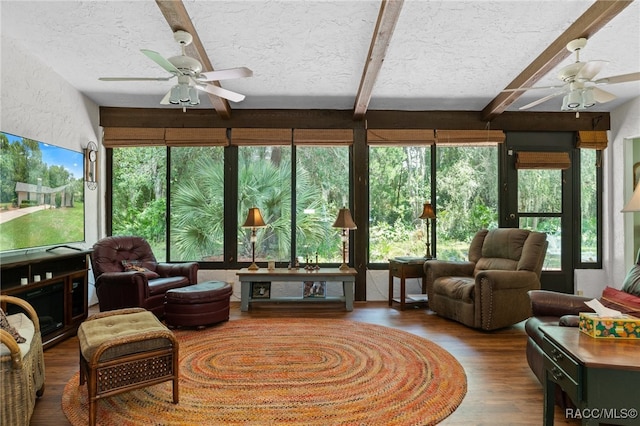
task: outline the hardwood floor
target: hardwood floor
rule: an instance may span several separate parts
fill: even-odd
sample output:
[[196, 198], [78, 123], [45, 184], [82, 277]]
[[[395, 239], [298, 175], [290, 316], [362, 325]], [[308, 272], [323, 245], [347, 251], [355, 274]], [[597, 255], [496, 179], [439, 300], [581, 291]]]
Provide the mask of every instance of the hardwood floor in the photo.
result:
[[[345, 312], [342, 307], [327, 304], [299, 305], [288, 304], [270, 305], [265, 304], [251, 308], [250, 312], [241, 312], [239, 303], [232, 303], [230, 319], [282, 317], [339, 318], [371, 323], [403, 330], [426, 338], [438, 344], [455, 356], [463, 366], [467, 375], [468, 391], [459, 408], [441, 424], [448, 425], [542, 425], [542, 387], [528, 367], [525, 356], [526, 335], [522, 323], [506, 329], [492, 332], [478, 331], [442, 318], [425, 308], [410, 308], [404, 311], [388, 307], [386, 302], [356, 303], [353, 312]], [[45, 394], [37, 401], [31, 425], [69, 425], [61, 408], [61, 397], [65, 384], [78, 369], [78, 344], [75, 336], [45, 351], [46, 381]], [[556, 406], [555, 425], [580, 425], [579, 421], [565, 419], [564, 412]], [[97, 312], [96, 308], [92, 306], [90, 313]]]

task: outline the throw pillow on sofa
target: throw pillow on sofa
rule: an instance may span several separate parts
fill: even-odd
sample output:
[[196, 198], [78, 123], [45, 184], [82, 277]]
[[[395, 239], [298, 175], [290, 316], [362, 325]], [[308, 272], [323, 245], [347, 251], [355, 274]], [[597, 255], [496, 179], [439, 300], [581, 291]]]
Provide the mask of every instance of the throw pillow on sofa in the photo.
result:
[[18, 331], [10, 324], [6, 315], [4, 311], [0, 308], [0, 329], [7, 331], [16, 341], [18, 343], [22, 343], [26, 342], [26, 339], [18, 333]]
[[[624, 292], [640, 297], [640, 264], [636, 263], [628, 272], [623, 282], [622, 289]], [[640, 257], [640, 251], [639, 254]]]
[[132, 271], [143, 272], [148, 280], [159, 278], [159, 275], [155, 272], [148, 269], [142, 266], [141, 266], [140, 262], [136, 261], [131, 261], [123, 260], [122, 262], [125, 272]]
[[634, 295], [624, 291], [609, 287], [606, 287], [602, 294], [600, 301], [604, 306], [622, 312], [620, 313], [626, 314], [640, 318], [640, 298]]

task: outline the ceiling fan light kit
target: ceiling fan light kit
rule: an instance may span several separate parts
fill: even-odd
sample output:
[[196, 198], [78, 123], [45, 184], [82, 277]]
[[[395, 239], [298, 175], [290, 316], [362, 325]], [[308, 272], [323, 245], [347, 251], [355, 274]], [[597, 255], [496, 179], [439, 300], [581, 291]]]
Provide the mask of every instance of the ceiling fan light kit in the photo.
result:
[[171, 89], [170, 94], [168, 101], [169, 104], [178, 105], [183, 107], [192, 106], [198, 105], [200, 102], [198, 92], [195, 87], [183, 84], [178, 84]]
[[172, 75], [168, 77], [159, 78], [143, 77], [113, 77], [99, 78], [103, 81], [143, 81], [147, 80], [164, 81], [177, 77], [179, 83], [172, 87], [159, 103], [163, 105], [179, 105], [186, 111], [186, 107], [200, 105], [198, 90], [202, 90], [210, 94], [235, 102], [241, 102], [246, 96], [208, 83], [228, 79], [250, 77], [254, 74], [249, 68], [243, 67], [212, 71], [202, 73], [202, 65], [197, 59], [187, 56], [184, 48], [193, 41], [192, 35], [185, 31], [177, 30], [174, 34], [174, 39], [181, 45], [182, 54], [166, 59], [158, 53], [147, 49], [141, 49], [141, 52]]

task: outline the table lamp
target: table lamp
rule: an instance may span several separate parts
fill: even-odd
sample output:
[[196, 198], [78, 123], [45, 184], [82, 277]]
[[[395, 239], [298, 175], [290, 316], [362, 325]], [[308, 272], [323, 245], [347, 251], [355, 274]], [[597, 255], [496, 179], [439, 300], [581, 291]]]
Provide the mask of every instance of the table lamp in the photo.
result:
[[636, 187], [632, 196], [625, 207], [620, 211], [622, 212], [636, 212], [640, 211], [640, 185], [639, 183]]
[[348, 239], [348, 230], [353, 230], [357, 229], [357, 227], [353, 220], [349, 210], [345, 207], [340, 209], [336, 220], [332, 226], [335, 228], [341, 228], [342, 230], [341, 238], [343, 247], [342, 248], [343, 262], [339, 269], [344, 271], [349, 269], [349, 267], [346, 263], [346, 243]]
[[423, 212], [419, 218], [425, 220], [427, 225], [426, 236], [426, 250], [425, 259], [432, 259], [430, 248], [430, 231], [429, 233], [430, 225], [430, 221], [436, 218], [434, 210], [430, 203], [425, 203], [423, 207]]
[[256, 206], [249, 209], [247, 218], [245, 222], [242, 226], [244, 228], [251, 228], [251, 236], [250, 238], [252, 246], [252, 263], [247, 269], [253, 271], [260, 269], [255, 262], [255, 244], [257, 239], [256, 232], [257, 228], [267, 227], [262, 217], [260, 210]]

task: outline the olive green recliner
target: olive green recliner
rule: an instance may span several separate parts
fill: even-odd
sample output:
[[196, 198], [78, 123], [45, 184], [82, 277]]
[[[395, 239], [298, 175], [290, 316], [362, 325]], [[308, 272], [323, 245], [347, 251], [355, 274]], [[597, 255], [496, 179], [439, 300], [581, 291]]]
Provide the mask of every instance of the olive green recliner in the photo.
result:
[[493, 330], [509, 326], [528, 318], [531, 313], [531, 306], [528, 294], [529, 290], [540, 289], [540, 276], [548, 244], [546, 234], [515, 228], [500, 228], [491, 230], [481, 230], [476, 234], [471, 243], [468, 256], [469, 261], [456, 262], [429, 260], [424, 263], [429, 307], [439, 315], [455, 320], [470, 327], [487, 330]]

